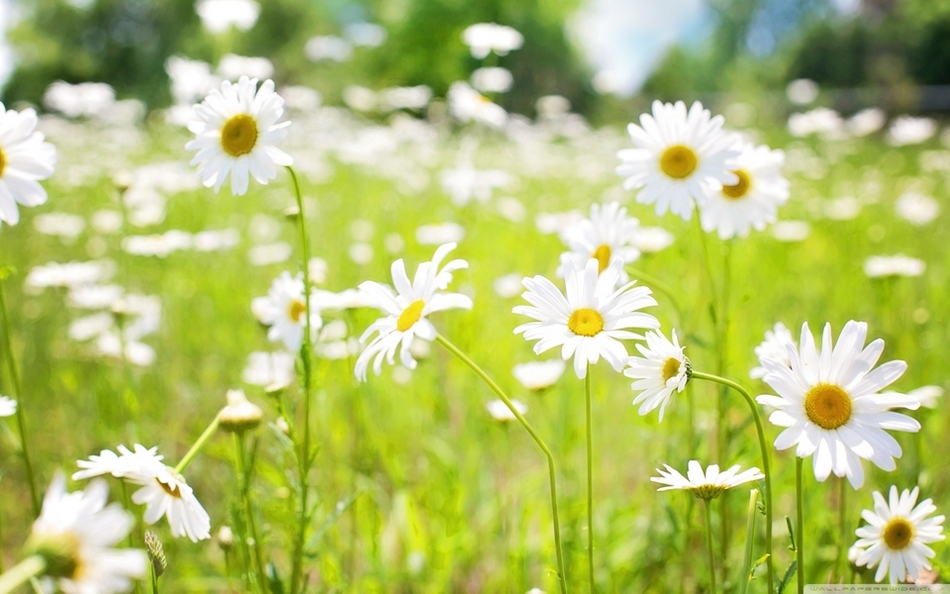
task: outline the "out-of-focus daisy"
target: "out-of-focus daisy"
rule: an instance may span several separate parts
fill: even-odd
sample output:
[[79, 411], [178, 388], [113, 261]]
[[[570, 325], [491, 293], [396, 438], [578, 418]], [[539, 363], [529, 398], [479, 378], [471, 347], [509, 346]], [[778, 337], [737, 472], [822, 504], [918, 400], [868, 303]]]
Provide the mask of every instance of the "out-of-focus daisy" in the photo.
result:
[[844, 137], [844, 124], [839, 113], [831, 109], [825, 108], [818, 108], [805, 113], [795, 113], [790, 116], [787, 123], [787, 127], [792, 136], [801, 137], [817, 134], [826, 139], [839, 139]]
[[252, 57], [244, 56], [228, 53], [223, 56], [218, 64], [217, 73], [227, 80], [235, 80], [242, 76], [247, 76], [251, 78], [264, 79], [268, 79], [273, 75], [274, 69], [273, 63], [268, 59], [261, 57]]
[[85, 227], [85, 221], [81, 216], [66, 213], [57, 212], [38, 215], [33, 220], [34, 227], [40, 234], [57, 236], [69, 240], [74, 239], [81, 234]]
[[749, 482], [766, 478], [756, 466], [740, 472], [740, 465], [735, 465], [720, 473], [718, 464], [710, 464], [704, 472], [698, 460], [689, 460], [688, 465], [688, 470], [685, 478], [681, 473], [665, 463], [665, 470], [657, 469], [660, 477], [650, 477], [651, 481], [665, 486], [659, 488], [658, 491], [677, 489], [689, 491], [697, 497], [707, 501], [716, 498], [728, 489]]
[[456, 243], [462, 240], [465, 236], [465, 229], [457, 223], [451, 222], [443, 222], [434, 224], [419, 226], [415, 232], [415, 239], [422, 245], [441, 245], [447, 243]]
[[771, 230], [772, 236], [777, 240], [783, 242], [797, 242], [804, 241], [808, 236], [810, 232], [810, 227], [808, 223], [804, 221], [790, 220], [785, 221], [779, 221], [772, 225]]
[[815, 81], [808, 79], [797, 79], [790, 82], [786, 88], [786, 95], [793, 104], [800, 105], [807, 105], [815, 101], [819, 92], [819, 88]]
[[522, 291], [522, 286], [521, 281], [524, 275], [517, 273], [511, 273], [494, 279], [492, 287], [494, 291], [499, 297], [506, 298], [510, 298], [518, 296]]
[[673, 234], [660, 227], [640, 227], [638, 231], [634, 236], [631, 244], [638, 249], [643, 254], [653, 253], [658, 252], [673, 244], [674, 238]]
[[614, 257], [606, 269], [600, 272], [597, 259], [589, 259], [584, 269], [575, 269], [568, 257], [562, 256], [561, 263], [565, 272], [566, 296], [548, 279], [540, 275], [522, 280], [526, 290], [522, 296], [531, 306], [516, 306], [512, 312], [537, 320], [517, 326], [514, 331], [517, 335], [523, 333], [526, 340], [538, 340], [534, 347], [534, 353], [540, 354], [554, 347], [561, 347], [561, 356], [565, 361], [573, 356], [574, 370], [578, 378], [586, 378], [588, 364], [596, 364], [602, 355], [618, 373], [627, 362], [628, 354], [622, 340], [643, 339], [641, 335], [631, 332], [629, 328], [658, 329], [660, 322], [653, 316], [637, 310], [657, 305], [648, 287], [633, 287], [635, 280], [616, 289], [623, 264], [621, 257]]
[[235, 196], [247, 193], [249, 175], [264, 185], [277, 176], [276, 166], [290, 166], [293, 162], [291, 157], [276, 147], [276, 143], [285, 137], [290, 122], [277, 123], [283, 113], [283, 99], [275, 93], [273, 81], [267, 80], [257, 89], [257, 80], [242, 76], [236, 85], [224, 80], [220, 89], [213, 89], [201, 104], [195, 105], [194, 109], [200, 120], [189, 123], [189, 130], [197, 136], [186, 144], [186, 150], [198, 150], [190, 163], [198, 166], [198, 173], [204, 185], [219, 191], [228, 175], [231, 175], [231, 191]]
[[143, 579], [146, 573], [147, 560], [144, 550], [120, 549], [113, 548], [127, 537], [134, 524], [134, 518], [117, 504], [106, 505], [108, 500], [108, 487], [103, 480], [92, 481], [83, 492], [66, 493], [65, 478], [61, 473], [57, 473], [44, 498], [41, 514], [33, 524], [28, 546], [31, 552], [47, 559], [44, 574], [56, 579], [57, 588], [66, 594], [112, 594], [132, 590], [132, 579]]
[[503, 128], [508, 120], [508, 113], [503, 108], [481, 94], [465, 82], [457, 81], [450, 86], [447, 96], [450, 114], [462, 123], [474, 121], [496, 128]]
[[222, 33], [232, 26], [241, 31], [246, 31], [252, 28], [257, 21], [261, 8], [259, 4], [253, 0], [199, 0], [194, 9], [200, 18], [205, 29], [213, 33]]
[[293, 247], [288, 243], [281, 240], [276, 242], [252, 246], [248, 251], [248, 261], [255, 266], [266, 266], [285, 262], [290, 259], [293, 254]]
[[550, 359], [552, 360], [523, 363], [515, 365], [511, 371], [514, 376], [527, 390], [538, 391], [547, 388], [555, 384], [565, 371], [566, 365], [564, 361], [560, 359]]
[[874, 133], [881, 129], [886, 122], [886, 113], [880, 108], [873, 107], [859, 111], [849, 118], [845, 123], [846, 129], [852, 136], [861, 137]]
[[886, 142], [892, 146], [902, 146], [921, 143], [929, 139], [936, 133], [938, 128], [935, 119], [923, 117], [898, 116], [891, 124], [888, 130], [885, 138]]
[[767, 358], [783, 363], [787, 366], [791, 366], [786, 344], [791, 344], [795, 346], [794, 338], [789, 329], [781, 322], [777, 322], [772, 329], [766, 331], [764, 341], [754, 348], [754, 352], [761, 364], [749, 370], [751, 379], [761, 379], [766, 375], [767, 371], [763, 365], [762, 361]]
[[878, 567], [875, 577], [875, 582], [881, 582], [887, 574], [891, 584], [917, 580], [922, 570], [932, 569], [928, 559], [936, 554], [927, 544], [944, 540], [942, 528], [945, 516], [928, 517], [937, 510], [929, 498], [915, 506], [919, 492], [918, 486], [911, 491], [905, 489], [899, 496], [897, 486], [891, 486], [888, 500], [878, 491], [873, 492], [874, 510], [862, 510], [862, 518], [869, 524], [856, 529], [856, 535], [860, 538], [854, 545], [864, 549], [854, 563], [859, 566]]
[[521, 33], [510, 27], [493, 23], [479, 23], [465, 28], [462, 36], [464, 43], [469, 46], [471, 54], [475, 59], [483, 59], [493, 52], [501, 56], [507, 55], [510, 51], [518, 49], [522, 46], [524, 39]]
[[49, 287], [71, 287], [94, 283], [107, 280], [112, 276], [115, 270], [115, 263], [110, 260], [95, 260], [83, 262], [70, 262], [63, 264], [52, 262], [32, 268], [28, 274], [25, 283], [28, 289], [41, 289]]
[[220, 429], [228, 432], [241, 433], [256, 428], [260, 423], [264, 415], [261, 408], [248, 400], [243, 390], [238, 389], [227, 391], [226, 395], [227, 405], [220, 411], [218, 416]]
[[784, 151], [772, 150], [764, 145], [756, 146], [744, 142], [739, 145], [741, 152], [732, 162], [733, 172], [739, 179], [736, 183], [723, 185], [720, 191], [710, 193], [708, 201], [700, 208], [703, 229], [708, 232], [716, 230], [721, 239], [748, 236], [751, 227], [760, 232], [777, 219], [777, 208], [785, 203], [789, 196], [789, 182], [782, 176], [781, 169], [784, 162]]
[[441, 172], [440, 181], [443, 189], [457, 206], [464, 206], [474, 199], [483, 204], [492, 198], [494, 190], [506, 187], [512, 182], [512, 176], [502, 169], [475, 169], [470, 163], [462, 162], [453, 169], [447, 169]]
[[939, 215], [939, 204], [933, 197], [915, 192], [907, 192], [899, 197], [895, 205], [896, 212], [900, 217], [917, 226], [923, 226], [933, 221]]
[[865, 480], [861, 459], [868, 459], [883, 470], [892, 471], [896, 466], [893, 458], [902, 456], [901, 446], [886, 430], [917, 432], [921, 424], [908, 416], [890, 411], [893, 407], [919, 408], [919, 401], [908, 395], [880, 392], [903, 374], [907, 366], [903, 361], [889, 361], [874, 369], [884, 349], [884, 340], [876, 339], [865, 347], [867, 323], [849, 321], [839, 335], [837, 345], [833, 344], [830, 324], [825, 324], [820, 352], [806, 322], [803, 326], [798, 350], [790, 342], [786, 345], [791, 365], [767, 357], [761, 361], [767, 372], [763, 379], [779, 396], [763, 395], [756, 397], [759, 403], [777, 409], [768, 417], [772, 423], [785, 428], [775, 440], [775, 448], [784, 450], [797, 445], [796, 455], [802, 458], [812, 455], [815, 478], [824, 482], [832, 472], [839, 477], [846, 476], [854, 488], [860, 488]]
[[38, 181], [48, 179], [53, 174], [56, 161], [56, 151], [53, 145], [44, 141], [44, 134], [35, 130], [38, 120], [34, 109], [26, 109], [20, 112], [9, 110], [0, 102], [0, 221], [13, 225], [19, 222], [18, 203], [24, 206], [31, 207], [46, 203], [47, 193]]
[[355, 365], [355, 375], [361, 382], [366, 380], [369, 363], [373, 359], [373, 369], [377, 375], [381, 374], [383, 359], [393, 365], [396, 349], [400, 349], [400, 361], [406, 369], [415, 369], [417, 363], [409, 351], [416, 337], [430, 342], [436, 338], [436, 329], [426, 317], [432, 313], [454, 308], [471, 309], [472, 301], [468, 296], [458, 293], [442, 293], [451, 281], [455, 271], [467, 268], [469, 264], [464, 260], [458, 259], [452, 260], [440, 268], [443, 259], [457, 246], [453, 242], [438, 247], [431, 261], [419, 264], [412, 282], [407, 275], [404, 262], [401, 258], [392, 264], [391, 273], [396, 292], [389, 287], [373, 281], [365, 281], [358, 286], [360, 290], [367, 293], [385, 315], [369, 326], [360, 338], [363, 343], [373, 334], [377, 334], [360, 355]]
[[43, 104], [47, 109], [59, 112], [69, 118], [100, 116], [116, 105], [114, 89], [109, 84], [98, 82], [85, 82], [74, 85], [63, 81], [55, 81], [44, 91]]
[[[603, 273], [614, 256], [621, 258], [624, 265], [634, 262], [640, 257], [640, 251], [632, 245], [639, 226], [638, 219], [627, 216], [627, 209], [616, 202], [611, 202], [604, 205], [591, 204], [589, 218], [583, 219], [572, 227], [565, 230], [562, 236], [570, 251], [562, 255], [570, 260], [570, 265], [576, 269], [582, 269], [590, 258], [597, 259], [599, 271]], [[618, 277], [618, 284], [624, 284], [630, 280], [627, 274], [622, 268]], [[563, 270], [559, 268], [558, 274], [563, 276]]]
[[672, 342], [659, 332], [646, 332], [646, 346], [639, 344], [635, 345], [644, 357], [631, 356], [628, 360], [624, 375], [635, 380], [631, 385], [632, 390], [640, 392], [633, 401], [634, 405], [641, 404], [638, 413], [642, 416], [659, 407], [659, 420], [662, 421], [665, 410], [674, 392], [683, 392], [690, 377], [691, 366], [684, 353], [684, 348], [679, 345], [675, 329], [672, 333]]
[[927, 385], [910, 391], [906, 394], [910, 397], [915, 398], [920, 402], [921, 406], [933, 409], [937, 408], [938, 400], [944, 393], [944, 388], [936, 385]]
[[651, 114], [641, 114], [639, 126], [632, 123], [628, 125], [628, 134], [637, 148], [620, 150], [617, 157], [623, 162], [617, 168], [617, 173], [628, 178], [622, 183], [625, 189], [643, 188], [636, 196], [637, 203], [655, 204], [656, 213], [661, 216], [669, 210], [689, 221], [695, 203], [704, 204], [710, 193], [719, 191], [722, 185], [737, 184], [739, 180], [728, 161], [739, 154], [732, 137], [722, 131], [723, 116], [714, 117], [696, 101], [688, 111], [684, 103], [668, 104], [654, 101]]
[[264, 387], [265, 391], [273, 391], [282, 389], [292, 384], [295, 378], [295, 356], [288, 352], [279, 351], [271, 353], [263, 352], [252, 352], [248, 357], [248, 362], [242, 374], [242, 379], [247, 383]]
[[[285, 270], [273, 283], [266, 297], [253, 298], [251, 307], [252, 311], [261, 322], [269, 327], [267, 336], [271, 342], [281, 341], [290, 352], [298, 352], [302, 346], [307, 320], [308, 307], [304, 295], [304, 285], [302, 272], [293, 277]], [[311, 331], [318, 329], [322, 324], [320, 313], [310, 306], [310, 319]]]
[[504, 93], [511, 89], [513, 82], [513, 77], [510, 71], [504, 68], [498, 67], [477, 68], [472, 74], [470, 78], [472, 86], [478, 91], [486, 93]]
[[[495, 420], [501, 422], [508, 422], [516, 419], [515, 416], [503, 401], [499, 399], [489, 401], [485, 406], [490, 416]], [[516, 399], [511, 402], [520, 415], [525, 415], [528, 411], [528, 406]]]
[[926, 263], [919, 259], [901, 254], [890, 256], [872, 256], [866, 259], [864, 263], [863, 268], [865, 275], [870, 278], [891, 277], [895, 276], [912, 277], [922, 276], [926, 269]]
[[0, 396], [0, 417], [6, 417], [14, 415], [16, 413], [17, 405], [17, 401], [10, 398], [6, 396]]
[[560, 235], [565, 231], [578, 223], [585, 216], [580, 211], [574, 210], [560, 213], [539, 213], [535, 219], [535, 225], [539, 232], [543, 234], [549, 234], [556, 233]]
[[824, 205], [824, 215], [833, 220], [842, 221], [852, 220], [858, 217], [863, 207], [863, 202], [852, 196], [841, 196], [828, 201]]
[[73, 474], [72, 479], [77, 480], [108, 474], [142, 487], [132, 494], [132, 502], [146, 506], [143, 520], [149, 524], [154, 524], [163, 516], [167, 516], [173, 537], [187, 536], [194, 542], [210, 537], [210, 518], [183, 477], [172, 468], [162, 463], [163, 457], [157, 453], [157, 446], [149, 449], [135, 443], [134, 452], [122, 445], [118, 446], [119, 455], [110, 450], [102, 450], [99, 455], [93, 455], [88, 459], [76, 462], [81, 470]]

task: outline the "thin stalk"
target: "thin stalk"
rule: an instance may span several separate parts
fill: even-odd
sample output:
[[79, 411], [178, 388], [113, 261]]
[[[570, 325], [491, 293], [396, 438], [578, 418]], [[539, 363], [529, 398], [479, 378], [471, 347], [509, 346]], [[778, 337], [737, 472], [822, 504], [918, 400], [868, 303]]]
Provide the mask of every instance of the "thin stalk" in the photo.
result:
[[756, 508], [758, 491], [757, 489], [751, 489], [747, 513], [747, 518], [746, 541], [744, 559], [744, 569], [740, 581], [740, 594], [746, 594], [751, 577], [753, 553], [755, 520], [758, 512]]
[[[840, 477], [838, 481], [839, 492], [838, 503], [838, 526], [839, 532], [837, 558], [835, 576], [836, 574], [836, 581], [839, 577], [843, 578], [849, 562], [847, 558], [847, 550], [845, 546], [846, 538], [846, 499], [847, 487], [845, 477]], [[843, 562], [844, 568], [841, 567]]]
[[40, 502], [33, 468], [29, 452], [25, 416], [25, 404], [21, 397], [20, 382], [12, 346], [11, 332], [4, 294], [2, 287], [2, 282], [0, 282], [0, 311], [2, 315], [4, 331], [6, 356], [10, 377], [10, 384], [13, 390], [13, 398], [17, 401], [16, 414], [20, 443], [20, 451], [24, 464], [31, 495], [31, 502], [35, 518], [40, 515]]
[[771, 474], [768, 447], [765, 438], [760, 414], [753, 398], [744, 388], [735, 382], [718, 376], [697, 371], [692, 371], [690, 378], [715, 382], [733, 389], [741, 394], [750, 408], [756, 428], [757, 435], [762, 461], [762, 471], [765, 476], [765, 493], [766, 523], [765, 527], [766, 535], [766, 543], [768, 555], [767, 564], [768, 588], [770, 594], [774, 593], [773, 554], [773, 538], [772, 534], [773, 514], [773, 493], [771, 483]]
[[803, 499], [803, 481], [802, 476], [803, 458], [796, 456], [796, 544], [797, 578], [798, 594], [804, 594], [804, 586], [805, 584], [804, 571], [803, 523], [804, 508]]
[[593, 471], [592, 438], [591, 374], [590, 363], [588, 363], [585, 379], [586, 409], [586, 437], [587, 469], [587, 505], [588, 527], [588, 557], [590, 593], [595, 594], [595, 580], [593, 550], [593, 534], [594, 530], [593, 517]]
[[711, 519], [710, 501], [704, 500], [704, 507], [706, 530], [707, 553], [710, 573], [710, 592], [713, 594], [717, 593], [715, 570], [714, 554]]
[[514, 405], [507, 395], [496, 382], [469, 357], [445, 337], [437, 333], [435, 340], [473, 370], [504, 403], [546, 456], [548, 465], [551, 500], [558, 571], [557, 575], [561, 593], [566, 594], [567, 590], [567, 581], [564, 569], [559, 521], [555, 466], [553, 454], [545, 443]]
[[0, 594], [9, 594], [34, 577], [41, 575], [46, 570], [46, 560], [37, 554], [28, 558], [16, 565], [0, 576]]
[[240, 484], [241, 496], [244, 506], [248, 524], [253, 542], [253, 549], [258, 577], [256, 581], [262, 593], [265, 592], [265, 582], [266, 576], [261, 548], [261, 542], [257, 531], [250, 491], [250, 474], [247, 464], [243, 432], [237, 432], [233, 435], [237, 452], [237, 461]]
[[218, 427], [220, 419], [218, 414], [213, 420], [186, 454], [174, 469], [179, 474], [183, 473], [185, 469], [192, 461], [214, 434]]
[[151, 590], [152, 594], [159, 594], [158, 577], [154, 565], [150, 564], [150, 572], [149, 570], [151, 581]]

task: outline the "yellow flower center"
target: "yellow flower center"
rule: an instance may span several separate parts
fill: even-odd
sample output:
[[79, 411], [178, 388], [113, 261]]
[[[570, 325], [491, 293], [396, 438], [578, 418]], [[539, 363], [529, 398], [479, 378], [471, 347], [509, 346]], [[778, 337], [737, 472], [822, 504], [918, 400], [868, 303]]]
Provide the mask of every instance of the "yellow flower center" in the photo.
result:
[[164, 491], [169, 495], [176, 498], [181, 499], [182, 497], [180, 490], [177, 484], [168, 485], [157, 478], [155, 480]]
[[599, 261], [599, 273], [604, 271], [608, 267], [611, 256], [611, 248], [604, 243], [595, 250], [591, 257]]
[[808, 419], [820, 427], [827, 430], [833, 430], [847, 423], [851, 417], [852, 407], [852, 401], [847, 392], [837, 385], [829, 384], [818, 384], [810, 389], [805, 398], [805, 409]]
[[697, 497], [706, 501], [717, 498], [721, 493], [725, 491], [727, 487], [723, 485], [708, 484], [704, 484], [697, 487], [691, 487], [687, 489]]
[[736, 184], [723, 186], [722, 192], [728, 199], [737, 200], [743, 198], [749, 191], [751, 184], [751, 180], [749, 174], [745, 171], [740, 169], [732, 172], [739, 178]]
[[681, 362], [673, 357], [669, 357], [665, 362], [662, 371], [662, 376], [664, 383], [670, 379], [678, 375]]
[[301, 316], [303, 315], [306, 310], [306, 305], [299, 300], [295, 300], [290, 303], [288, 310], [288, 315], [291, 320], [296, 323], [300, 321]]
[[254, 118], [245, 114], [240, 114], [231, 117], [224, 125], [221, 131], [221, 145], [224, 151], [233, 157], [238, 157], [250, 153], [255, 146], [258, 138], [258, 128]]
[[663, 153], [660, 159], [660, 169], [668, 176], [675, 179], [684, 179], [688, 177], [696, 170], [698, 163], [698, 158], [695, 152], [690, 148], [684, 145], [674, 145], [667, 148]]
[[5, 170], [5, 169], [7, 162], [6, 157], [4, 152], [0, 148], [0, 176], [2, 176]]
[[914, 536], [914, 527], [907, 519], [900, 517], [894, 517], [885, 526], [883, 532], [883, 538], [888, 548], [892, 550], [901, 550], [907, 547], [911, 542]]
[[592, 337], [603, 331], [604, 321], [600, 313], [595, 310], [588, 308], [581, 308], [574, 311], [570, 316], [568, 320], [568, 327], [574, 334], [582, 336]]
[[413, 326], [422, 316], [422, 312], [426, 303], [420, 299], [413, 302], [403, 310], [397, 320], [397, 330], [404, 332]]

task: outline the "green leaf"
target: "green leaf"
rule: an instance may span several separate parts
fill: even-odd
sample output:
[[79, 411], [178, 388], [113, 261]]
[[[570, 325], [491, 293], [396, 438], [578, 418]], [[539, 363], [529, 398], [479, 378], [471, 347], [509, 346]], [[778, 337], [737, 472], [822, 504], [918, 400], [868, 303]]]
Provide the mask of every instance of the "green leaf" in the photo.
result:
[[305, 555], [310, 558], [315, 558], [318, 554], [315, 548], [326, 533], [353, 504], [364, 492], [360, 489], [346, 500], [337, 504], [333, 511], [322, 526], [312, 535], [308, 542]]
[[784, 590], [795, 574], [797, 569], [797, 560], [793, 560], [782, 579], [779, 585], [777, 592], [779, 594], [783, 594]]
[[277, 571], [277, 569], [274, 563], [270, 561], [266, 568], [267, 577], [266, 575], [268, 590], [273, 594], [285, 594], [284, 585]]
[[750, 581], [755, 579], [754, 574], [756, 569], [761, 565], [767, 561], [770, 555], [766, 553], [755, 561], [753, 563], [750, 569], [749, 575], [747, 576]]
[[791, 520], [788, 516], [785, 516], [788, 532], [791, 543], [788, 549], [792, 551], [797, 551], [794, 532], [793, 527]]

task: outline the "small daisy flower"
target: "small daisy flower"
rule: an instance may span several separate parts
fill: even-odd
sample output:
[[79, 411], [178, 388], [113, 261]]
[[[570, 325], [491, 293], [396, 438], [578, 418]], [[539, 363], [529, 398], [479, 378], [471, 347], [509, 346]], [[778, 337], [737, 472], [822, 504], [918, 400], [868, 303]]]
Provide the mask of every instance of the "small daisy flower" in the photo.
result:
[[740, 153], [731, 163], [732, 171], [739, 180], [733, 184], [724, 184], [720, 191], [710, 193], [707, 201], [701, 207], [700, 212], [703, 229], [708, 232], [716, 231], [722, 240], [748, 236], [751, 227], [760, 232], [777, 220], [777, 209], [789, 199], [789, 182], [782, 176], [781, 168], [784, 163], [784, 151], [772, 150], [764, 145], [757, 146], [743, 142], [738, 145]]
[[290, 166], [293, 162], [291, 157], [274, 146], [286, 136], [290, 122], [277, 123], [283, 113], [283, 99], [274, 92], [274, 83], [268, 79], [257, 89], [257, 80], [242, 76], [236, 85], [224, 80], [220, 89], [213, 89], [202, 103], [193, 107], [200, 120], [189, 123], [189, 130], [197, 136], [186, 144], [186, 150], [198, 150], [190, 163], [198, 166], [198, 173], [204, 185], [218, 192], [229, 174], [231, 178], [231, 190], [234, 195], [243, 195], [247, 192], [249, 175], [264, 185], [277, 176], [276, 166]]
[[684, 390], [689, 379], [691, 369], [689, 361], [684, 354], [684, 348], [679, 345], [675, 329], [672, 333], [672, 342], [659, 332], [646, 332], [646, 346], [637, 343], [637, 348], [644, 357], [630, 357], [627, 362], [628, 367], [624, 371], [625, 376], [638, 380], [631, 384], [631, 389], [641, 392], [633, 401], [634, 405], [641, 404], [638, 413], [642, 416], [659, 407], [659, 420], [662, 421], [665, 409], [669, 403], [674, 391], [678, 393]]
[[465, 82], [457, 81], [450, 86], [447, 97], [450, 114], [463, 124], [472, 121], [481, 123], [497, 129], [503, 129], [508, 122], [508, 114], [506, 110], [481, 94]]
[[926, 263], [922, 260], [901, 254], [890, 256], [872, 256], [866, 259], [863, 266], [864, 273], [869, 278], [896, 277], [915, 277], [920, 276], [926, 271]]
[[740, 472], [740, 465], [735, 465], [720, 473], [718, 464], [711, 464], [704, 472], [698, 460], [689, 460], [688, 465], [688, 471], [685, 477], [666, 463], [665, 470], [657, 469], [660, 477], [651, 477], [650, 481], [667, 486], [661, 487], [657, 491], [677, 489], [689, 491], [697, 497], [707, 501], [717, 498], [724, 490], [749, 482], [766, 478], [756, 466]]
[[463, 31], [462, 40], [470, 49], [472, 56], [477, 59], [483, 59], [493, 52], [500, 56], [507, 55], [510, 51], [519, 49], [524, 41], [523, 35], [516, 30], [510, 27], [493, 23], [478, 23], [468, 27]]
[[249, 354], [247, 365], [242, 373], [242, 379], [247, 383], [264, 387], [265, 391], [269, 392], [284, 389], [293, 383], [295, 379], [295, 356], [289, 352], [279, 351], [273, 353], [256, 351]]
[[10, 398], [6, 396], [0, 396], [0, 417], [5, 417], [12, 416], [16, 413], [17, 405], [17, 401]]
[[366, 381], [368, 366], [372, 358], [374, 373], [381, 374], [383, 359], [393, 365], [396, 349], [400, 349], [400, 361], [406, 369], [415, 369], [416, 363], [410, 350], [416, 337], [429, 342], [436, 338], [436, 329], [427, 318], [429, 314], [453, 308], [472, 309], [472, 302], [469, 297], [458, 293], [439, 293], [447, 288], [455, 271], [467, 268], [469, 263], [460, 259], [453, 260], [439, 268], [443, 259], [457, 246], [454, 242], [439, 246], [431, 261], [420, 264], [411, 283], [406, 272], [404, 260], [400, 259], [392, 263], [391, 272], [396, 293], [389, 287], [373, 281], [364, 281], [358, 288], [367, 295], [385, 315], [369, 326], [360, 338], [360, 342], [365, 342], [373, 333], [378, 333], [359, 356], [355, 368], [355, 376], [361, 381]]
[[157, 454], [157, 446], [149, 449], [136, 443], [133, 452], [121, 444], [117, 449], [118, 454], [110, 450], [104, 450], [86, 460], [76, 462], [81, 470], [73, 474], [72, 479], [77, 480], [108, 474], [142, 487], [132, 494], [132, 502], [145, 505], [144, 520], [147, 524], [154, 524], [163, 516], [167, 516], [173, 537], [188, 536], [194, 543], [210, 537], [210, 518], [183, 477], [172, 468], [162, 463], [163, 456]]
[[539, 391], [547, 388], [555, 384], [562, 375], [565, 370], [566, 366], [563, 360], [559, 359], [553, 359], [545, 361], [534, 361], [515, 365], [512, 370], [512, 373], [519, 383], [527, 389], [533, 391]]
[[53, 174], [57, 156], [55, 147], [44, 140], [44, 134], [35, 130], [38, 120], [34, 109], [26, 109], [20, 112], [8, 110], [0, 102], [0, 221], [15, 226], [19, 221], [18, 203], [24, 206], [32, 207], [45, 203], [48, 197], [46, 191], [38, 182], [48, 178]]
[[621, 257], [614, 257], [607, 268], [601, 273], [597, 259], [590, 258], [583, 269], [575, 269], [568, 257], [562, 255], [561, 264], [565, 271], [566, 296], [548, 279], [540, 275], [522, 280], [526, 290], [521, 296], [532, 305], [512, 308], [514, 313], [527, 316], [537, 321], [522, 324], [513, 330], [517, 334], [523, 334], [526, 340], [538, 340], [533, 349], [537, 355], [557, 346], [561, 346], [561, 356], [565, 361], [573, 357], [574, 372], [580, 380], [586, 377], [588, 364], [596, 364], [602, 355], [618, 373], [627, 362], [628, 354], [622, 340], [640, 339], [644, 336], [626, 330], [630, 328], [659, 329], [659, 321], [653, 316], [637, 310], [657, 304], [648, 287], [633, 287], [635, 280], [616, 289], [623, 265]]
[[[503, 423], [515, 420], [515, 416], [505, 403], [499, 399], [489, 401], [485, 406], [490, 416], [495, 420]], [[515, 398], [512, 403], [517, 411], [523, 416], [528, 412], [528, 406]]]
[[[293, 277], [285, 270], [273, 283], [266, 297], [253, 298], [251, 307], [253, 312], [261, 322], [269, 327], [267, 338], [273, 342], [281, 341], [290, 352], [300, 352], [306, 328], [307, 305], [304, 299], [304, 284], [302, 272]], [[322, 325], [322, 318], [316, 308], [311, 308], [310, 318], [311, 330], [314, 331]], [[314, 304], [313, 297], [309, 303]]]
[[833, 343], [830, 323], [825, 325], [819, 351], [807, 324], [803, 324], [798, 350], [790, 343], [786, 344], [790, 364], [767, 357], [761, 361], [767, 372], [763, 379], [779, 396], [763, 395], [757, 397], [758, 403], [775, 408], [768, 420], [784, 429], [775, 440], [775, 448], [784, 450], [797, 445], [796, 455], [802, 458], [812, 455], [815, 478], [824, 482], [832, 472], [839, 477], [846, 476], [855, 489], [863, 486], [864, 476], [861, 459], [868, 459], [883, 470], [890, 471], [896, 468], [894, 460], [903, 454], [900, 445], [886, 430], [917, 432], [921, 425], [909, 416], [889, 411], [895, 407], [917, 409], [921, 403], [909, 395], [880, 392], [903, 374], [907, 366], [904, 361], [889, 361], [874, 369], [884, 349], [884, 340], [876, 339], [865, 347], [867, 323], [849, 321], [839, 335], [837, 345]]
[[891, 585], [906, 581], [915, 582], [923, 570], [931, 570], [928, 560], [936, 554], [927, 544], [943, 540], [942, 525], [945, 519], [943, 515], [928, 517], [937, 510], [929, 498], [915, 506], [919, 492], [918, 486], [911, 491], [906, 489], [898, 495], [897, 486], [891, 486], [888, 501], [877, 491], [873, 492], [874, 510], [862, 510], [862, 516], [868, 524], [856, 529], [859, 539], [854, 546], [863, 549], [855, 561], [856, 566], [878, 567], [874, 581], [881, 582], [887, 574]]
[[145, 578], [147, 565], [146, 555], [143, 550], [113, 548], [126, 538], [134, 524], [134, 519], [117, 504], [106, 505], [108, 498], [108, 487], [104, 481], [98, 480], [89, 484], [83, 492], [66, 493], [65, 478], [58, 472], [44, 498], [41, 514], [33, 524], [28, 546], [32, 553], [46, 558], [47, 566], [44, 574], [57, 579], [57, 589], [66, 594], [87, 594], [91, 593], [110, 594], [129, 591], [133, 588], [132, 580]]
[[763, 365], [762, 361], [767, 358], [781, 362], [790, 367], [791, 365], [786, 345], [791, 344], [795, 347], [795, 342], [790, 330], [781, 322], [777, 322], [772, 329], [766, 331], [764, 341], [754, 348], [754, 352], [760, 362], [760, 365], [750, 370], [750, 377], [753, 379], [761, 379], [766, 375], [767, 371]]
[[[640, 223], [637, 218], [627, 216], [627, 209], [615, 201], [604, 205], [591, 204], [589, 218], [579, 221], [573, 226], [564, 231], [562, 238], [571, 250], [565, 254], [570, 258], [572, 267], [582, 269], [586, 264], [588, 259], [594, 258], [598, 261], [600, 273], [606, 269], [614, 255], [619, 256], [626, 265], [640, 258], [640, 250], [632, 244]], [[630, 279], [622, 269], [617, 283], [624, 284]], [[559, 269], [557, 273], [563, 277], [563, 269]]]
[[663, 215], [668, 209], [685, 220], [690, 220], [694, 204], [704, 204], [711, 193], [720, 191], [723, 185], [739, 183], [729, 160], [738, 155], [733, 138], [722, 131], [724, 120], [722, 116], [711, 117], [711, 113], [696, 101], [687, 112], [684, 102], [665, 104], [655, 100], [652, 107], [652, 114], [641, 114], [640, 125], [629, 123], [628, 132], [636, 148], [620, 150], [617, 157], [623, 162], [617, 168], [617, 174], [628, 177], [623, 184], [625, 189], [643, 188], [636, 196], [637, 203], [655, 204], [656, 214]]

